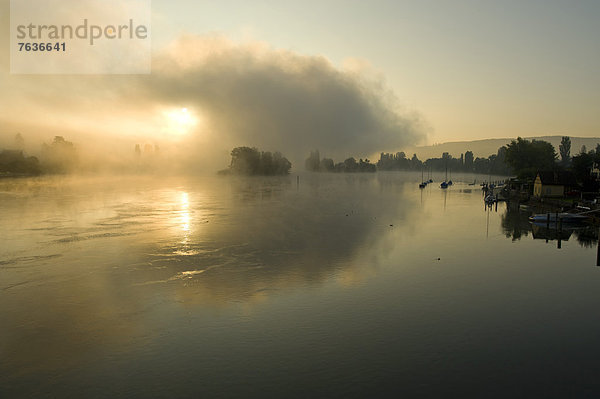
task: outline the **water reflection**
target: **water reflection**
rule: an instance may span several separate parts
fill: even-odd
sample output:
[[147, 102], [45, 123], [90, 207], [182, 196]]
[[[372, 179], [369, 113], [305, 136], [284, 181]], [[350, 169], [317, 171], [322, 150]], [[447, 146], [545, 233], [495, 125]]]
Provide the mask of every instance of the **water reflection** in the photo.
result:
[[501, 221], [501, 225], [507, 238], [511, 238], [512, 242], [519, 240], [523, 237], [527, 237], [531, 232], [532, 228], [527, 217], [531, 216], [531, 210], [520, 208], [518, 203], [514, 202], [515, 203], [507, 203], [505, 212], [502, 216]]
[[[299, 396], [376, 396], [384, 385], [392, 391], [406, 388], [407, 397], [419, 396], [434, 376], [444, 386], [472, 387], [473, 381], [480, 381], [479, 392], [499, 381], [515, 381], [506, 364], [528, 364], [528, 376], [555, 342], [565, 342], [562, 330], [579, 321], [578, 331], [590, 331], [589, 349], [595, 341], [588, 308], [597, 302], [597, 277], [582, 268], [572, 274], [563, 264], [585, 264], [590, 251], [567, 245], [560, 251], [538, 251], [539, 241], [519, 239], [536, 234], [518, 209], [482, 209], [480, 192], [458, 182], [446, 191], [433, 184], [419, 191], [420, 174], [380, 173], [373, 175], [307, 175], [279, 178], [178, 178], [166, 182], [145, 178], [0, 181], [0, 378], [0, 397], [36, 397], [51, 392], [62, 397], [109, 396], [135, 392], [142, 396], [211, 397], [286, 396], [293, 391]], [[598, 234], [581, 230], [570, 234], [593, 246]], [[556, 296], [557, 288], [576, 289], [581, 295]], [[558, 332], [540, 347], [539, 340], [551, 332]], [[441, 389], [428, 396], [435, 397], [448, 393]], [[490, 355], [503, 361], [490, 362]], [[546, 376], [548, 363], [540, 371]]]
[[190, 221], [189, 204], [188, 193], [184, 192], [181, 195], [181, 226], [182, 230], [186, 233], [190, 231]]
[[[1, 253], [7, 266], [17, 265], [20, 259], [72, 255], [63, 262], [67, 270], [88, 262], [98, 269], [116, 267], [129, 271], [128, 277], [137, 287], [165, 285], [167, 291], [176, 285], [188, 297], [194, 297], [201, 302], [222, 303], [249, 299], [266, 290], [338, 279], [345, 282], [360, 281], [359, 275], [369, 272], [363, 267], [357, 267], [357, 259], [374, 250], [374, 243], [382, 242], [393, 226], [408, 228], [416, 221], [407, 216], [415, 205], [415, 198], [401, 198], [406, 185], [394, 176], [345, 176], [317, 175], [303, 177], [297, 189], [291, 183], [291, 178], [270, 178], [178, 180], [165, 187], [149, 179], [132, 181], [45, 181], [30, 193], [22, 187], [32, 185], [30, 181], [3, 181], [5, 197], [3, 212], [14, 246], [7, 246]], [[12, 274], [10, 286], [29, 285], [31, 281], [18, 274]], [[25, 195], [30, 204], [24, 209], [19, 195]], [[102, 191], [96, 190], [90, 198], [90, 186], [103, 186]]]
[[569, 224], [559, 225], [553, 222], [549, 224], [530, 222], [528, 218], [534, 213], [530, 208], [521, 206], [517, 203], [507, 203], [504, 214], [501, 217], [501, 224], [505, 236], [513, 241], [517, 241], [531, 234], [534, 240], [557, 241], [557, 246], [560, 247], [562, 241], [567, 241], [573, 236], [582, 247], [590, 248], [598, 244], [598, 228], [592, 225], [587, 224], [583, 225], [571, 225]]
[[586, 227], [579, 229], [575, 231], [575, 235], [578, 243], [583, 247], [587, 248], [591, 248], [597, 245], [599, 240], [599, 232], [597, 227], [593, 226], [586, 226]]
[[[329, 181], [339, 176], [305, 176], [299, 190], [291, 190], [290, 179], [283, 178], [271, 179], [258, 178], [221, 180], [221, 190], [212, 194], [219, 198], [221, 209], [203, 222], [198, 217], [210, 211], [211, 204], [191, 202], [188, 194], [181, 196], [184, 239], [171, 241], [159, 229], [153, 243], [141, 252], [148, 254], [139, 261], [149, 266], [145, 273], [138, 273], [136, 285], [173, 285], [180, 301], [218, 305], [243, 301], [263, 300], [269, 292], [331, 280], [338, 280], [346, 284], [361, 281], [360, 275], [370, 273], [357, 259], [373, 252], [373, 244], [383, 239], [393, 225], [404, 224], [406, 228], [415, 222], [408, 215], [414, 205], [414, 201], [405, 199], [399, 203], [394, 196], [384, 200], [378, 194], [390, 189], [397, 193], [398, 188], [374, 177], [344, 176], [341, 188]], [[189, 229], [189, 225], [202, 224], [202, 230]]]
[[360, 284], [371, 272], [365, 261], [376, 248], [375, 243], [391, 232], [390, 225], [410, 227], [414, 222], [407, 216], [414, 206], [413, 199], [383, 198], [378, 194], [392, 190], [398, 196], [403, 190], [402, 185], [382, 183], [375, 177], [345, 176], [340, 186], [336, 176], [303, 177], [299, 190], [291, 190], [290, 178], [220, 179], [175, 181], [172, 189], [149, 181], [102, 182], [103, 190], [89, 191], [90, 184], [80, 181], [45, 182], [32, 193], [23, 189], [19, 182], [3, 182], [2, 235], [16, 245], [2, 246], [0, 267], [4, 275], [1, 285], [3, 296], [0, 306], [2, 325], [21, 326], [17, 329], [4, 329], [0, 336], [3, 358], [0, 369], [5, 378], [16, 378], [14, 372], [43, 373], [76, 364], [106, 345], [133, 351], [132, 338], [142, 345], [148, 338], [144, 317], [127, 317], [128, 314], [144, 315], [153, 305], [164, 302], [215, 308], [263, 302], [272, 295], [302, 287], [333, 281], [345, 286]]

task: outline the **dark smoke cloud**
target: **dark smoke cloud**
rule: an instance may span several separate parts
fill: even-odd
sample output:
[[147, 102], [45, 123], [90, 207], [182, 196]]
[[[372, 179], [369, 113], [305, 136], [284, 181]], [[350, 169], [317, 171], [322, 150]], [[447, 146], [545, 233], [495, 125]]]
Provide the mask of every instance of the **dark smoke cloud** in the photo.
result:
[[[259, 42], [234, 43], [220, 36], [183, 36], [153, 56], [152, 75], [9, 75], [8, 59], [0, 56], [0, 147], [9, 147], [18, 131], [22, 133], [31, 154], [58, 134], [77, 144], [82, 160], [96, 159], [95, 163], [120, 164], [115, 158], [132, 156], [135, 144], [159, 145], [170, 166], [214, 172], [227, 166], [231, 149], [237, 146], [254, 146], [266, 151], [280, 151], [293, 162], [294, 170], [302, 169], [303, 161], [311, 150], [318, 149], [322, 155], [341, 161], [350, 156], [367, 157], [381, 151], [394, 151], [423, 141], [427, 127], [417, 113], [403, 112], [396, 97], [382, 81], [361, 70], [337, 68], [323, 56], [307, 56], [284, 50], [277, 50]], [[187, 107], [197, 114], [199, 123], [185, 136], [171, 132], [163, 113]], [[7, 47], [7, 30], [0, 32], [0, 49]]]
[[219, 136], [221, 142], [231, 145], [252, 145], [268, 149], [278, 149], [296, 159], [306, 156], [311, 149], [319, 149], [323, 155], [339, 157], [368, 155], [378, 151], [391, 151], [423, 140], [425, 127], [417, 114], [400, 114], [395, 96], [379, 82], [366, 79], [363, 74], [337, 69], [323, 57], [299, 55], [290, 51], [275, 50], [257, 43], [234, 44], [223, 38], [186, 36], [177, 41], [170, 49], [154, 59], [152, 79], [146, 80], [150, 96], [158, 100], [184, 104], [195, 104], [208, 119], [210, 129]]

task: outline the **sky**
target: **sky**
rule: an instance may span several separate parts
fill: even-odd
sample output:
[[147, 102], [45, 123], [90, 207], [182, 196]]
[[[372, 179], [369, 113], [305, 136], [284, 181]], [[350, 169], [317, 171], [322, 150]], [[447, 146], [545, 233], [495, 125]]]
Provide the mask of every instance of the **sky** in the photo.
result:
[[0, 0], [0, 133], [6, 141], [17, 131], [45, 139], [60, 133], [78, 142], [117, 143], [149, 142], [210, 151], [211, 156], [224, 158], [234, 145], [251, 145], [291, 153], [299, 159], [312, 148], [336, 157], [369, 155], [419, 144], [520, 136], [565, 135], [583, 137], [600, 137], [600, 121], [596, 114], [600, 100], [600, 47], [596, 41], [600, 34], [600, 2], [596, 1], [361, 1], [233, 1], [152, 0], [152, 73], [148, 75], [15, 75], [8, 72], [8, 0]]
[[428, 138], [428, 143], [500, 137], [565, 134], [576, 136], [596, 136], [600, 134], [597, 110], [600, 103], [600, 47], [597, 40], [600, 35], [600, 1], [463, 1], [323, 1], [313, 2], [283, 1], [228, 1], [220, 2], [186, 1], [172, 2], [153, 0], [154, 11], [164, 17], [165, 23], [155, 25], [155, 33], [164, 41], [177, 30], [197, 33], [218, 32], [239, 40], [250, 38], [267, 42], [275, 47], [309, 55], [322, 55], [338, 66], [350, 59], [361, 60], [379, 73], [405, 106], [422, 114], [433, 129]]

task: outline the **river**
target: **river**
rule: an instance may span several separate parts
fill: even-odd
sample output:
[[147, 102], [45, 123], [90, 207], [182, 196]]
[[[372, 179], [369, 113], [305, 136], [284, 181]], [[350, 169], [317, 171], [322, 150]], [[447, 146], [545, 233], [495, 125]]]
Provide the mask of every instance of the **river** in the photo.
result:
[[0, 180], [0, 397], [418, 397], [597, 397], [600, 393], [598, 372], [600, 320], [595, 314], [600, 303], [600, 269], [596, 264], [598, 234], [593, 228], [563, 231], [559, 246], [557, 232], [529, 225], [524, 210], [501, 203], [495, 208], [485, 209], [480, 186], [466, 184], [484, 176], [456, 176], [454, 186], [440, 190], [439, 181], [419, 190], [420, 174], [390, 173], [371, 174], [304, 174], [278, 178], [192, 177], [52, 177]]

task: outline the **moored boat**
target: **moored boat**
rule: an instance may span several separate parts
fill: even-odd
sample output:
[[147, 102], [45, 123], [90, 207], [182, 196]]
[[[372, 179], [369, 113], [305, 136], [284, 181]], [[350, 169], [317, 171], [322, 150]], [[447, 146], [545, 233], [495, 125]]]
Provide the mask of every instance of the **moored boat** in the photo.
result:
[[560, 213], [554, 213], [536, 214], [529, 217], [529, 221], [538, 223], [543, 222], [550, 222], [554, 223], [558, 221], [562, 221], [562, 223], [579, 223], [584, 222], [588, 220], [588, 216], [586, 215], [570, 213], [566, 212]]

